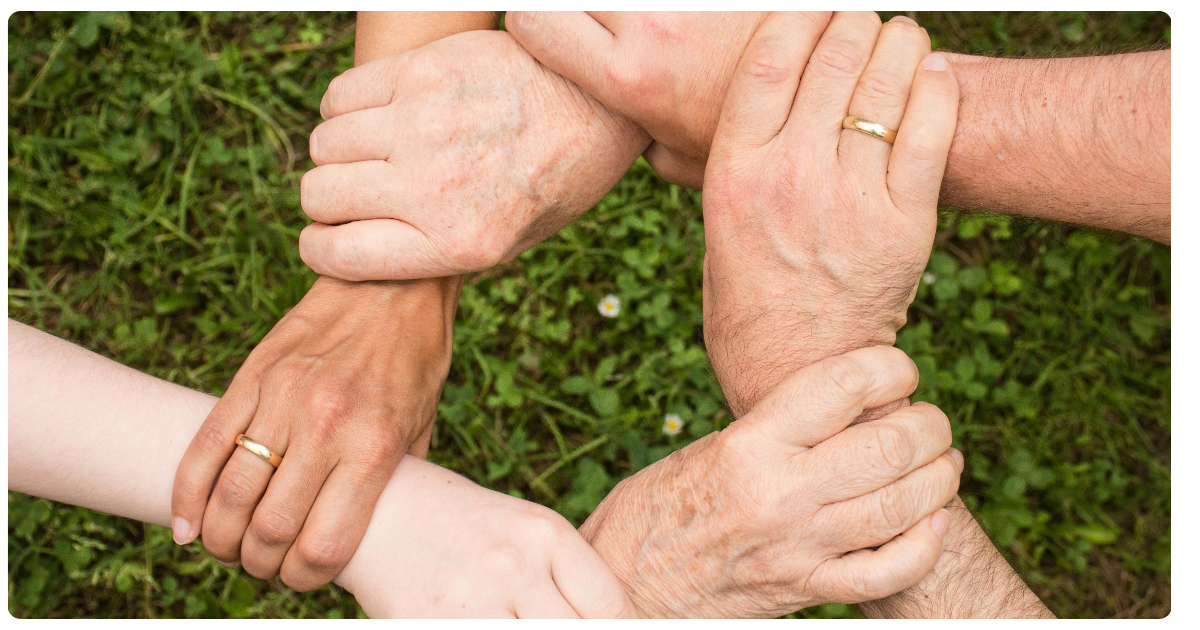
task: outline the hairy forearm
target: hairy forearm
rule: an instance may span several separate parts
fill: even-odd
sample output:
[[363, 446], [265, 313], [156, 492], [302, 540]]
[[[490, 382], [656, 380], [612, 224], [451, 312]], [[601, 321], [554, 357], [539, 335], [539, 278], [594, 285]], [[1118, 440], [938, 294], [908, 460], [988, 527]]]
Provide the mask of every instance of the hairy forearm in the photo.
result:
[[1092, 57], [1045, 59], [1002, 59], [949, 54], [959, 79], [961, 98], [958, 122], [939, 201], [941, 206], [988, 210], [1080, 224], [1136, 234], [1169, 244], [1170, 240], [1170, 50]]
[[870, 618], [1054, 618], [1054, 616], [1020, 578], [995, 547], [960, 499], [955, 498], [947, 507], [952, 519], [944, 543], [944, 550], [935, 568], [913, 587], [884, 599], [860, 604], [861, 611]]

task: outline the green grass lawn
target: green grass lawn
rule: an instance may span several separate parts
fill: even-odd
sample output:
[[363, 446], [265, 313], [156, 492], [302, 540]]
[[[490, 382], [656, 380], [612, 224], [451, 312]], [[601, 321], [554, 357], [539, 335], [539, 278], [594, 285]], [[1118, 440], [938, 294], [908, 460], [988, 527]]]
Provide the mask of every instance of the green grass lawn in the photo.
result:
[[[352, 62], [353, 14], [194, 13], [77, 14], [17, 13], [9, 19], [9, 315], [169, 381], [219, 395], [252, 348], [316, 279], [297, 257], [296, 238], [306, 220], [300, 208], [297, 182], [309, 163], [306, 140], [327, 83]], [[961, 494], [1008, 558], [1057, 615], [1077, 617], [1161, 617], [1170, 611], [1170, 250], [1137, 238], [991, 216], [945, 212], [927, 274], [898, 342], [922, 367], [921, 398], [945, 409], [967, 460]], [[464, 291], [456, 326], [453, 362], [429, 458], [492, 488], [548, 505], [579, 524], [618, 480], [731, 421], [701, 345], [701, 269], [704, 247], [699, 194], [665, 184], [640, 160], [595, 210], [510, 264], [471, 277]], [[9, 492], [9, 611], [17, 617], [330, 617], [362, 615], [352, 597], [333, 585], [307, 595], [221, 567], [197, 544], [177, 548], [168, 530]], [[940, 49], [1001, 54], [1114, 52], [1170, 42], [1170, 18], [1162, 13], [913, 13]], [[623, 300], [617, 319], [600, 318], [596, 301], [612, 292]], [[803, 611], [800, 616], [857, 616], [854, 606], [829, 605]], [[660, 431], [665, 413], [678, 413], [688, 424], [676, 438]]]

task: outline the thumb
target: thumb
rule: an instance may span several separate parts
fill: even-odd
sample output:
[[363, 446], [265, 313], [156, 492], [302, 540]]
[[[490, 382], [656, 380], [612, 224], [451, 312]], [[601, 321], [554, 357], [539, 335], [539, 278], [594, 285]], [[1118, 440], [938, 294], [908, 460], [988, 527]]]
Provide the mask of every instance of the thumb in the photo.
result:
[[614, 62], [615, 46], [614, 35], [589, 14], [580, 11], [542, 12], [510, 11], [505, 14], [505, 29], [531, 55], [546, 67], [574, 83], [607, 106], [620, 111], [621, 95], [612, 88], [610, 65]]
[[916, 73], [908, 102], [889, 161], [887, 180], [888, 189], [898, 208], [910, 215], [921, 215], [934, 219], [942, 180], [957, 121], [959, 96], [958, 83], [952, 66], [943, 54], [933, 53], [925, 57]]
[[777, 386], [749, 413], [729, 428], [740, 425], [747, 429], [766, 432], [774, 439], [794, 446], [811, 447], [841, 432], [866, 410], [907, 397], [915, 390], [920, 376], [916, 366], [903, 351], [890, 346], [874, 346], [831, 357], [805, 367], [791, 375]]

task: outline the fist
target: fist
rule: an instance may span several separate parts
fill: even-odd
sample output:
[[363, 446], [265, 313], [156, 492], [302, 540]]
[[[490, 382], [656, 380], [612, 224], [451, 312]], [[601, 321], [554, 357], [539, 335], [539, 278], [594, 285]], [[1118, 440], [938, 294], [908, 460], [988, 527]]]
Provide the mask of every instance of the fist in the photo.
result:
[[617, 181], [650, 140], [636, 125], [614, 114], [570, 82], [538, 63], [504, 31], [472, 31], [441, 39], [416, 50], [379, 59], [347, 71], [332, 81], [320, 105], [324, 121], [310, 136], [310, 154], [316, 166], [301, 181], [301, 205], [314, 222], [300, 233], [300, 257], [316, 272], [349, 280], [428, 278], [478, 271], [513, 258], [590, 209]]

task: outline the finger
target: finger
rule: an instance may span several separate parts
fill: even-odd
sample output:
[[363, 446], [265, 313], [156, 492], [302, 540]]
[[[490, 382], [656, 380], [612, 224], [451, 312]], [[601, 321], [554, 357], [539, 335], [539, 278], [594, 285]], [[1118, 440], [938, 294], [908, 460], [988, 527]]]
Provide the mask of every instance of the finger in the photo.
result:
[[371, 160], [389, 160], [395, 147], [404, 145], [403, 138], [395, 138], [388, 132], [406, 127], [396, 124], [397, 109], [390, 107], [377, 107], [368, 109], [352, 111], [323, 122], [313, 129], [309, 139], [309, 156], [317, 166], [337, 163], [341, 164]]
[[407, 64], [409, 60], [408, 54], [399, 54], [374, 60], [350, 69], [333, 79], [326, 90], [320, 105], [320, 113], [322, 118], [327, 121], [352, 111], [386, 106], [394, 100], [397, 86], [404, 84]]
[[576, 84], [603, 103], [620, 102], [614, 97], [610, 75], [610, 66], [613, 62], [614, 42], [613, 34], [587, 13], [574, 11], [546, 12], [509, 11], [505, 16], [505, 28], [529, 53], [545, 66]]
[[789, 126], [794, 134], [817, 150], [833, 154], [837, 146], [842, 121], [847, 114], [851, 99], [862, 72], [871, 56], [881, 25], [877, 14], [869, 12], [836, 12], [815, 47], [805, 69], [796, 97], [793, 109], [795, 124]]
[[262, 580], [277, 575], [287, 552], [298, 537], [307, 516], [321, 488], [333, 467], [318, 450], [307, 448], [302, 443], [289, 447], [289, 453], [270, 480], [264, 496], [255, 509], [241, 544], [240, 561], [247, 573]]
[[804, 12], [773, 12], [765, 18], [753, 35], [739, 63], [727, 93], [713, 143], [715, 153], [719, 147], [730, 149], [762, 147], [775, 137], [788, 119], [805, 62], [814, 48], [819, 29], [810, 28], [811, 20], [822, 18]]
[[876, 407], [910, 395], [915, 390], [919, 377], [916, 365], [901, 351], [891, 346], [874, 346], [831, 357], [805, 367], [790, 376], [777, 386], [749, 413], [730, 427], [742, 425], [766, 432], [778, 441], [797, 446], [812, 447], [841, 432], [867, 408]]
[[176, 471], [172, 494], [172, 522], [173, 538], [177, 544], [187, 544], [195, 540], [200, 533], [206, 507], [218, 478], [236, 447], [235, 440], [238, 434], [243, 433], [253, 417], [258, 404], [259, 392], [256, 378], [239, 370], [227, 393], [217, 402], [191, 441]]
[[308, 226], [300, 233], [299, 248], [302, 260], [315, 272], [351, 281], [372, 280], [402, 280], [449, 276], [472, 271], [449, 263], [432, 245], [422, 232], [409, 223], [391, 219], [374, 219], [353, 222], [337, 226], [314, 224]]
[[299, 536], [288, 551], [281, 566], [280, 575], [286, 585], [298, 591], [308, 591], [321, 587], [333, 579], [350, 560], [362, 539], [377, 501], [403, 453], [398, 453], [392, 461], [371, 465], [364, 463], [339, 463], [327, 478], [309, 512]]
[[867, 409], [851, 423], [851, 426], [861, 423], [876, 420], [885, 416], [899, 409], [910, 405], [911, 403], [908, 398], [902, 398], [879, 407], [871, 408]]
[[947, 504], [957, 493], [960, 481], [962, 456], [956, 449], [949, 449], [944, 454], [893, 483], [871, 493], [846, 501], [824, 505], [816, 517], [832, 525], [824, 530], [829, 532], [828, 542], [848, 551], [880, 545], [909, 528], [916, 522]]
[[952, 434], [949, 420], [940, 409], [927, 403], [920, 402], [895, 411], [884, 418], [852, 426], [803, 453], [802, 465], [805, 478], [811, 480], [814, 488], [814, 500], [823, 503], [847, 500], [878, 490], [934, 460], [951, 446]]
[[[263, 495], [275, 470], [273, 466], [245, 448], [237, 447], [220, 475], [205, 511], [202, 529], [202, 538], [205, 548], [217, 559], [227, 563], [239, 561], [242, 540], [255, 508]], [[284, 455], [287, 447], [287, 424], [273, 420], [269, 410], [260, 406], [258, 414], [245, 432], [248, 437], [265, 446], [277, 455]]]
[[823, 600], [848, 604], [881, 599], [915, 585], [934, 568], [942, 553], [945, 536], [950, 525], [950, 515], [944, 510], [940, 510], [923, 519], [902, 534], [875, 550], [862, 549], [822, 563], [813, 574], [811, 583], [817, 586]]
[[670, 183], [697, 190], [701, 190], [707, 160], [703, 158], [694, 158], [671, 150], [661, 143], [656, 141], [651, 143], [643, 155], [661, 178]]
[[958, 112], [959, 91], [953, 68], [945, 57], [938, 53], [933, 53], [925, 57], [916, 73], [908, 102], [888, 164], [887, 184], [894, 203], [904, 212], [930, 214], [936, 207], [949, 149], [954, 133]]
[[521, 593], [522, 599], [517, 602], [514, 608], [516, 618], [523, 619], [579, 619], [580, 617], [551, 583], [535, 593]]
[[579, 618], [636, 618], [637, 614], [620, 583], [598, 553], [579, 536], [575, 534], [566, 538], [566, 542], [557, 549], [552, 559], [551, 573], [558, 590]]
[[[900, 126], [918, 65], [930, 51], [930, 39], [926, 32], [905, 16], [897, 16], [882, 27], [871, 58], [858, 82], [849, 106], [848, 115], [859, 117], [895, 129]], [[873, 178], [867, 181], [883, 183], [891, 147], [889, 143], [855, 130], [842, 129], [840, 137], [838, 156], [861, 168], [866, 176]]]
[[404, 185], [405, 179], [393, 164], [380, 160], [373, 160], [346, 164], [328, 164], [309, 170], [301, 179], [301, 208], [311, 220], [327, 224], [337, 224], [366, 219], [399, 218], [415, 203], [420, 203], [410, 187]]

